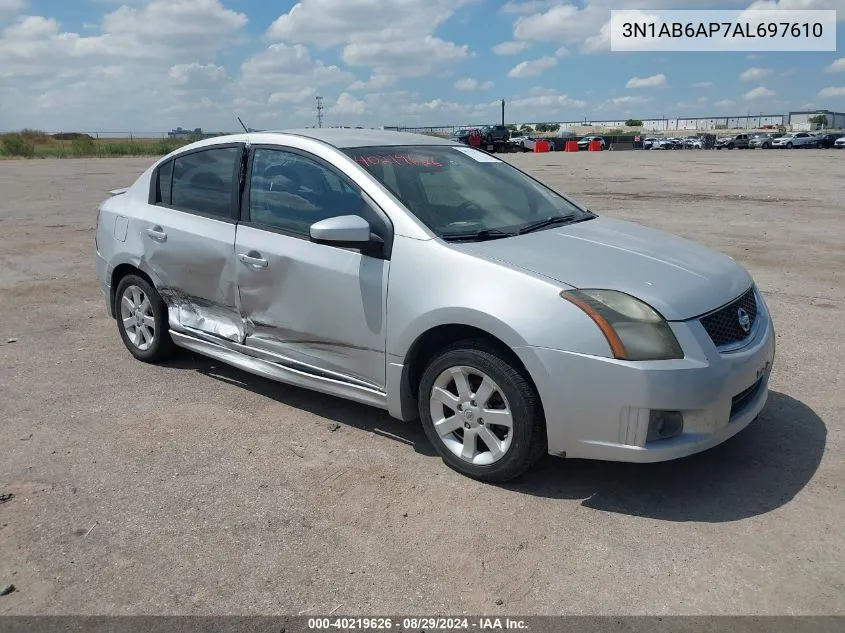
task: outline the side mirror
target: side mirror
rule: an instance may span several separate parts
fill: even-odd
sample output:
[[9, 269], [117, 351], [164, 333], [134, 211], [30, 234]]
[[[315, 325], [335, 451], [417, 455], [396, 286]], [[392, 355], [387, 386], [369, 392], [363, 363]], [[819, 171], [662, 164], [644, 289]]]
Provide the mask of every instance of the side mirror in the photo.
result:
[[361, 249], [365, 254], [373, 255], [375, 250], [380, 251], [383, 246], [382, 240], [371, 232], [370, 224], [363, 218], [357, 215], [343, 215], [319, 221], [310, 226], [310, 237], [313, 242], [341, 247], [348, 247]]

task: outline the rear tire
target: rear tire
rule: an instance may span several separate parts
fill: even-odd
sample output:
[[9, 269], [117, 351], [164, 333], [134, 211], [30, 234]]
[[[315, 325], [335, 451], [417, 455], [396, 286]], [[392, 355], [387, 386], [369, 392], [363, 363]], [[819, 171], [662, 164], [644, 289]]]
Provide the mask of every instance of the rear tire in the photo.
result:
[[468, 340], [450, 345], [430, 361], [421, 378], [418, 392], [419, 412], [425, 433], [445, 463], [453, 469], [471, 478], [491, 483], [501, 483], [514, 479], [532, 467], [547, 451], [546, 429], [539, 398], [527, 377], [484, 341]]
[[150, 363], [160, 362], [172, 356], [175, 350], [175, 346], [169, 334], [167, 306], [155, 288], [145, 279], [138, 275], [130, 274], [121, 279], [116, 289], [114, 310], [120, 335], [129, 352], [138, 360]]

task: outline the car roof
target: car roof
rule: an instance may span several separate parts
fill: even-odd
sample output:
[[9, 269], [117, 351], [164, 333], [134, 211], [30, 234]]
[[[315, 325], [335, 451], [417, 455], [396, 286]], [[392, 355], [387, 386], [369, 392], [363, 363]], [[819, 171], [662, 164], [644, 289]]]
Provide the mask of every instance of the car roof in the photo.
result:
[[307, 128], [303, 129], [292, 129], [266, 132], [262, 134], [287, 135], [293, 135], [310, 138], [324, 142], [338, 148], [348, 148], [374, 146], [427, 145], [449, 145], [454, 144], [449, 139], [427, 135], [386, 130], [339, 128]]
[[187, 146], [193, 148], [236, 142], [247, 142], [255, 144], [283, 143], [285, 138], [291, 136], [303, 137], [317, 140], [341, 149], [364, 147], [415, 145], [457, 145], [448, 138], [386, 130], [341, 128], [304, 128], [298, 129], [272, 130], [228, 135], [213, 137]]

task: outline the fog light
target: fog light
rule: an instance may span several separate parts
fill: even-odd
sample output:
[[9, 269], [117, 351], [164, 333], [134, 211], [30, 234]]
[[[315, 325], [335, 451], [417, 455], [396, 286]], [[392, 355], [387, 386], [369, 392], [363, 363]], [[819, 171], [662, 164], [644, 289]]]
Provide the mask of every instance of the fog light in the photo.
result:
[[650, 412], [648, 431], [646, 441], [649, 442], [668, 439], [680, 435], [683, 430], [683, 417], [681, 411], [666, 411], [654, 410]]

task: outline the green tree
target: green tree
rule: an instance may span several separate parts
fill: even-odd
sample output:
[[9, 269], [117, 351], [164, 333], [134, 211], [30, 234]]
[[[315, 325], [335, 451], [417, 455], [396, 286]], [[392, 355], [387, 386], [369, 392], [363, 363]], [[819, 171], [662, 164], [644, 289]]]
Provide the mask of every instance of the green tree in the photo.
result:
[[534, 129], [538, 132], [544, 132], [548, 131], [548, 125], [545, 123], [537, 123], [534, 127]]
[[644, 123], [640, 120], [632, 119], [628, 119], [625, 124], [628, 127], [642, 127]]
[[560, 124], [556, 123], [551, 123], [547, 124], [547, 131], [550, 132], [556, 132], [560, 130]]
[[532, 133], [534, 130], [531, 126], [526, 124], [522, 124], [522, 125], [519, 129], [519, 131], [523, 134], [527, 134], [525, 135]]
[[817, 115], [809, 118], [808, 121], [812, 125], [817, 129], [822, 129], [828, 127], [828, 120], [826, 115]]

